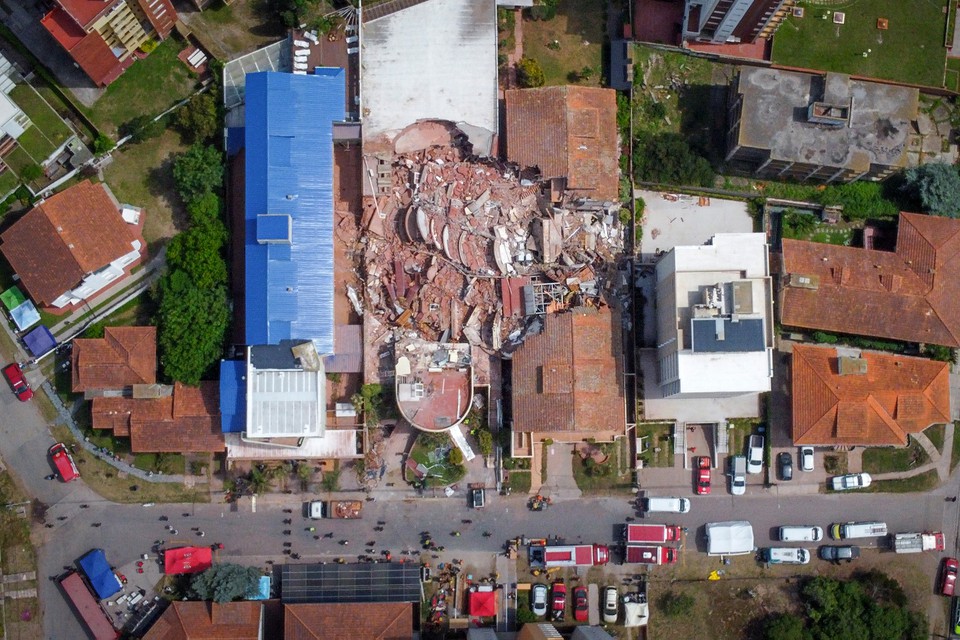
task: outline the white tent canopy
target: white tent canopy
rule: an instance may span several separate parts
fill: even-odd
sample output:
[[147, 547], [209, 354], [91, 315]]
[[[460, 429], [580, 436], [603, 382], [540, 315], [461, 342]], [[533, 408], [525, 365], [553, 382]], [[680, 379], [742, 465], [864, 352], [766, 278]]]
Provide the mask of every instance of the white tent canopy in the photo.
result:
[[750, 523], [746, 521], [727, 521], [729, 522], [707, 523], [706, 532], [708, 544], [708, 555], [712, 556], [729, 555], [739, 555], [750, 554], [755, 550], [753, 529]]

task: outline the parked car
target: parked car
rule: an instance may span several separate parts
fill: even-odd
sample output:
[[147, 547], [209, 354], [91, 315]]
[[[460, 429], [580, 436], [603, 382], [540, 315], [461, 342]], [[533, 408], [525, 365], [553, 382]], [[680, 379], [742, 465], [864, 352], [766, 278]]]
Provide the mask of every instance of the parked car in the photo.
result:
[[537, 583], [533, 585], [531, 592], [531, 609], [533, 613], [539, 617], [545, 616], [547, 612], [548, 598], [548, 589], [546, 585], [542, 583]]
[[706, 495], [711, 493], [711, 459], [707, 456], [701, 456], [697, 458], [696, 483], [696, 493], [699, 495]]
[[823, 560], [836, 563], [842, 561], [850, 562], [860, 556], [860, 550], [859, 546], [847, 545], [834, 546], [826, 545], [819, 548], [819, 557]]
[[480, 487], [471, 489], [470, 494], [471, 499], [470, 502], [472, 508], [477, 509], [483, 508], [485, 505], [485, 492], [484, 488]]
[[800, 469], [804, 472], [812, 472], [814, 469], [814, 448], [809, 446], [800, 447], [800, 452], [799, 456], [800, 460]]
[[865, 488], [870, 486], [871, 482], [871, 476], [867, 473], [859, 473], [832, 477], [830, 481], [830, 487], [836, 491], [852, 490]]
[[603, 610], [602, 614], [603, 622], [610, 624], [614, 624], [618, 621], [619, 605], [619, 593], [617, 587], [613, 586], [607, 586], [603, 592]]
[[573, 590], [574, 610], [574, 618], [576, 621], [583, 622], [587, 621], [589, 607], [586, 587], [578, 586]]
[[21, 402], [25, 402], [29, 400], [33, 397], [33, 392], [24, 376], [21, 368], [18, 363], [12, 363], [3, 368], [3, 373], [16, 396]]
[[57, 474], [62, 482], [69, 482], [79, 478], [79, 471], [72, 457], [68, 452], [64, 443], [56, 443], [47, 451], [55, 467]]
[[743, 456], [734, 456], [729, 459], [730, 492], [734, 495], [744, 495], [746, 484], [746, 458]]
[[554, 582], [552, 589], [552, 619], [561, 623], [564, 619], [566, 603], [566, 585], [562, 582]]
[[791, 454], [787, 452], [780, 452], [777, 457], [778, 470], [781, 481], [789, 481], [793, 479], [793, 462]]
[[751, 435], [749, 439], [747, 461], [747, 474], [758, 474], [762, 471], [764, 447], [764, 440], [763, 436], [757, 435]]
[[960, 568], [960, 562], [955, 558], [948, 557], [944, 559], [941, 572], [940, 587], [941, 594], [945, 596], [954, 596], [958, 572]]

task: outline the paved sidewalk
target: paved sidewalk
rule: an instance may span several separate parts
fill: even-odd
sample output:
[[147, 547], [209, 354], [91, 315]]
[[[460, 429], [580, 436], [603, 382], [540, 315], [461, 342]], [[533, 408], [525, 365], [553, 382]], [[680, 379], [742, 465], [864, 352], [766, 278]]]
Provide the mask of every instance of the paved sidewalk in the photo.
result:
[[894, 480], [908, 478], [923, 474], [933, 469], [937, 471], [939, 483], [943, 483], [950, 479], [950, 467], [952, 452], [952, 445], [955, 427], [953, 422], [947, 423], [944, 435], [944, 454], [940, 453], [926, 435], [921, 432], [912, 435], [929, 456], [929, 462], [910, 470], [898, 472], [892, 472], [872, 475], [872, 480]]

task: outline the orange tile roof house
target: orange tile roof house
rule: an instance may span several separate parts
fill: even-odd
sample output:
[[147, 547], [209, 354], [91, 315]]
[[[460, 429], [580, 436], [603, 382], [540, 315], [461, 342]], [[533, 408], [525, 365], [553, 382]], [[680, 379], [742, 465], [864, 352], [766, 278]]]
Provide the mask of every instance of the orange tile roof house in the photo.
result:
[[[140, 261], [144, 244], [137, 225], [142, 224], [139, 213], [127, 205], [120, 205], [105, 185], [84, 181], [54, 195], [38, 204], [0, 236], [0, 251], [20, 278], [23, 286], [38, 306], [61, 309], [81, 302], [121, 277]], [[128, 211], [135, 213], [135, 223], [124, 220]]]
[[867, 352], [848, 354], [831, 347], [806, 346], [797, 344], [792, 351], [793, 440], [795, 445], [906, 445], [909, 434], [920, 432], [933, 424], [950, 422], [949, 364], [926, 359]]
[[171, 0], [53, 0], [53, 9], [42, 18], [41, 23], [57, 42], [98, 87], [106, 86], [118, 78], [138, 58], [146, 55], [142, 48], [152, 38], [165, 39], [173, 29], [178, 17]]
[[575, 86], [557, 86], [505, 91], [506, 133], [506, 154], [508, 159], [523, 167], [538, 167], [543, 178], [566, 177], [567, 189], [581, 196], [602, 200], [612, 200], [618, 197], [619, 175], [619, 152], [616, 122], [616, 93], [613, 89]]
[[72, 389], [75, 393], [91, 391], [118, 390], [138, 384], [156, 384], [157, 356], [157, 336], [155, 327], [132, 326], [128, 327], [108, 327], [104, 329], [104, 337], [97, 339], [74, 339], [71, 357]]
[[960, 220], [912, 213], [900, 213], [896, 252], [870, 250], [783, 239], [780, 318], [785, 326], [881, 337], [909, 342], [934, 344], [955, 347], [960, 346]]
[[513, 357], [513, 429], [519, 432], [567, 432], [591, 435], [598, 432], [621, 433], [625, 430], [624, 396], [622, 378], [622, 349], [619, 338], [619, 323], [614, 323], [614, 315], [607, 309], [578, 308], [568, 312], [546, 314], [544, 318], [544, 330], [539, 334], [528, 337]]
[[217, 604], [209, 602], [187, 601], [173, 601], [144, 636], [144, 640], [262, 640], [263, 608], [262, 603], [246, 601]]
[[225, 450], [224, 436], [220, 427], [219, 395], [219, 383], [215, 381], [204, 381], [197, 387], [191, 387], [177, 383], [172, 387], [163, 387], [160, 397], [139, 398], [121, 397], [97, 397], [92, 400], [92, 427], [98, 429], [111, 429], [116, 436], [130, 436], [131, 450], [136, 453], [157, 452], [221, 452]]
[[288, 604], [284, 606], [284, 640], [353, 640], [357, 639], [382, 640], [411, 640], [413, 636], [413, 607], [411, 603], [384, 603], [317, 604]]

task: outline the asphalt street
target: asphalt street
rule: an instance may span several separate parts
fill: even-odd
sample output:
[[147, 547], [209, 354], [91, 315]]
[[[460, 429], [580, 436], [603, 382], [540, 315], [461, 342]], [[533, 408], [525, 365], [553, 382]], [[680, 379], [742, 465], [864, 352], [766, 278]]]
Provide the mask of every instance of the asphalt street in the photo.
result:
[[[637, 521], [673, 523], [688, 527], [687, 545], [704, 551], [703, 527], [706, 522], [743, 519], [753, 523], [757, 546], [767, 545], [781, 524], [815, 524], [826, 527], [830, 522], [875, 519], [886, 521], [891, 531], [942, 530], [947, 534], [948, 552], [956, 554], [958, 503], [944, 502], [944, 495], [957, 495], [956, 479], [931, 494], [874, 494], [779, 496], [776, 486], [766, 490], [752, 486], [747, 496], [731, 497], [719, 487], [713, 496], [693, 497], [690, 514], [638, 518], [634, 500], [626, 498], [583, 498], [558, 502], [544, 512], [529, 512], [524, 496], [488, 496], [488, 505], [484, 510], [469, 511], [464, 497], [411, 499], [398, 492], [382, 493], [375, 501], [365, 503], [362, 520], [312, 521], [303, 518], [300, 505], [311, 496], [274, 496], [258, 501], [255, 513], [249, 498], [237, 504], [159, 505], [118, 505], [101, 500], [80, 481], [67, 485], [43, 479], [52, 471], [45, 452], [54, 441], [34, 402], [20, 403], [9, 392], [0, 392], [0, 454], [28, 492], [48, 505], [47, 521], [53, 528], [38, 527], [40, 588], [46, 638], [83, 637], [83, 629], [54, 582], [41, 578], [57, 576], [91, 548], [104, 548], [113, 565], [122, 566], [149, 552], [155, 540], [166, 540], [167, 544], [225, 543], [219, 560], [266, 567], [268, 561], [285, 562], [283, 542], [291, 542], [302, 563], [363, 554], [367, 541], [375, 541], [375, 548], [395, 553], [418, 549], [420, 531], [430, 531], [438, 544], [446, 547], [445, 559], [469, 552], [499, 552], [505, 540], [522, 534], [531, 537], [560, 536], [570, 542], [613, 543], [627, 517], [637, 517]], [[379, 519], [386, 522], [383, 533], [372, 530]], [[191, 529], [195, 526], [206, 533], [202, 540]], [[180, 533], [173, 537], [165, 526], [174, 526]], [[458, 538], [449, 534], [455, 530], [462, 532]]]

